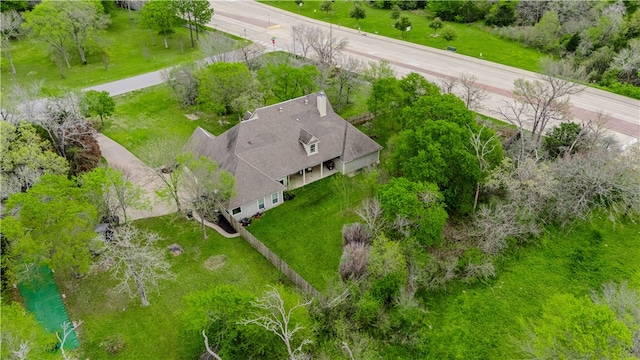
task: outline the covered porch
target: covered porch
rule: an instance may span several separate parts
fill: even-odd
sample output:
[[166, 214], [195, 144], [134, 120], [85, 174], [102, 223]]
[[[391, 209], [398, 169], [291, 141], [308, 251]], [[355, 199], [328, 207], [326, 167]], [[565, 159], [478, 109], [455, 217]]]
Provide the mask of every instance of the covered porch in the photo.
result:
[[338, 171], [336, 166], [330, 171], [325, 165], [325, 163], [321, 163], [310, 168], [304, 169], [307, 171], [301, 171], [297, 173], [292, 174], [288, 176], [288, 180], [286, 185], [289, 190], [295, 189], [306, 185], [310, 183], [321, 179], [334, 174]]

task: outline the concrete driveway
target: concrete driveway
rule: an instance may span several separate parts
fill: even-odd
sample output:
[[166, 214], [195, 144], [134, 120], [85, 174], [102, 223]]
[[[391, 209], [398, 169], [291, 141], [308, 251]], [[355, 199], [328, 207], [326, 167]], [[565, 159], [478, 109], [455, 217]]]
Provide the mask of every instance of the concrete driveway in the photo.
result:
[[121, 170], [126, 174], [132, 183], [141, 187], [146, 191], [146, 198], [150, 200], [152, 207], [150, 211], [132, 209], [128, 211], [128, 220], [134, 220], [144, 218], [166, 215], [177, 211], [176, 205], [170, 205], [155, 194], [155, 190], [162, 188], [162, 181], [158, 179], [152, 170], [123, 146], [104, 135], [99, 133], [97, 137], [100, 148], [103, 156], [111, 167]]

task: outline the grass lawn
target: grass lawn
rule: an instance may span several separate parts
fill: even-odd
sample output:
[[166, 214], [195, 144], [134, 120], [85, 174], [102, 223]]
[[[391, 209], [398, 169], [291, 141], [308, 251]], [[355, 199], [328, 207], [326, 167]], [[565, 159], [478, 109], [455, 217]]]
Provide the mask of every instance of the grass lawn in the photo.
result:
[[112, 11], [110, 27], [106, 31], [105, 40], [109, 63], [106, 70], [100, 53], [88, 56], [88, 65], [81, 65], [78, 54], [71, 49], [70, 54], [72, 58], [70, 70], [65, 67], [66, 79], [62, 78], [61, 74], [48, 52], [48, 46], [28, 38], [12, 42], [12, 54], [17, 73], [15, 76], [11, 74], [8, 60], [3, 55], [1, 63], [2, 94], [10, 90], [14, 83], [26, 84], [43, 79], [45, 90], [60, 86], [72, 89], [83, 88], [165, 68], [178, 63], [190, 62], [202, 58], [202, 54], [198, 48], [191, 49], [188, 28], [176, 28], [176, 32], [169, 39], [169, 48], [165, 49], [162, 37], [136, 25], [138, 13], [133, 11], [134, 21], [130, 22], [127, 10], [117, 8]]
[[342, 232], [342, 225], [358, 221], [358, 217], [353, 211], [365, 196], [366, 191], [359, 185], [360, 175], [353, 178], [344, 177], [350, 182], [350, 208], [346, 210], [345, 197], [335, 190], [336, 176], [320, 180], [293, 191], [297, 195], [294, 199], [264, 213], [263, 217], [253, 221], [248, 230], [280, 257], [299, 274], [320, 291], [324, 290], [329, 281], [337, 278], [341, 254]]
[[[213, 115], [200, 113], [194, 114], [194, 110], [186, 109], [181, 109], [173, 98], [170, 89], [162, 84], [154, 87], [136, 91], [116, 97], [116, 110], [114, 115], [105, 120], [105, 126], [100, 131], [125, 147], [135, 155], [140, 155], [139, 153], [151, 139], [167, 136], [176, 136], [187, 141], [197, 126], [199, 126], [216, 135], [220, 134], [233, 125], [221, 126], [218, 121], [218, 117]], [[198, 115], [198, 120], [191, 120], [185, 115]]]
[[640, 289], [640, 223], [620, 222], [614, 225], [603, 216], [578, 225], [570, 232], [557, 228], [551, 229], [542, 239], [540, 245], [520, 249], [506, 256], [498, 266], [498, 278], [485, 284], [468, 285], [460, 284], [444, 292], [426, 295], [425, 299], [429, 315], [429, 323], [432, 327], [429, 358], [440, 359], [498, 359], [519, 358], [516, 339], [524, 339], [527, 322], [540, 316], [543, 304], [554, 294], [567, 293], [578, 297], [587, 295], [590, 290], [600, 290], [601, 284], [611, 281], [621, 282], [628, 279], [631, 286]]
[[[411, 30], [401, 38], [401, 32], [394, 27], [395, 20], [391, 19], [389, 10], [376, 9], [365, 5], [366, 17], [358, 23], [363, 32], [374, 33], [391, 38], [399, 39], [444, 50], [448, 46], [456, 47], [458, 53], [478, 58], [482, 52], [482, 59], [502, 64], [532, 71], [538, 71], [540, 59], [547, 56], [535, 50], [524, 48], [518, 43], [500, 38], [488, 33], [476, 24], [461, 24], [449, 22], [443, 23], [454, 28], [458, 36], [456, 40], [448, 42], [441, 37], [431, 37], [434, 31], [428, 26], [432, 20], [427, 19], [422, 10], [413, 12], [403, 11], [402, 15], [407, 15], [411, 22]], [[334, 2], [334, 11], [332, 16], [320, 10], [321, 1], [306, 2], [300, 8], [295, 1], [260, 1], [266, 4], [301, 15], [355, 29], [359, 28], [356, 20], [348, 17], [353, 5], [352, 1], [338, 0]]]
[[[127, 295], [113, 295], [111, 289], [116, 285], [108, 273], [100, 273], [87, 276], [80, 280], [58, 281], [61, 292], [66, 295], [66, 303], [71, 320], [84, 320], [79, 330], [82, 354], [80, 358], [101, 359], [176, 359], [196, 358], [189, 353], [194, 344], [181, 337], [182, 321], [181, 315], [184, 307], [184, 296], [195, 291], [208, 289], [219, 284], [228, 284], [260, 295], [266, 284], [275, 284], [282, 278], [281, 274], [265, 259], [241, 238], [226, 239], [212, 230], [208, 231], [209, 239], [203, 240], [199, 223], [170, 216], [136, 221], [135, 225], [160, 233], [164, 239], [157, 245], [161, 248], [176, 242], [185, 250], [180, 256], [174, 257], [167, 252], [167, 256], [177, 277], [177, 281], [161, 283], [159, 295], [149, 290], [151, 306], [141, 307], [138, 298], [129, 299]], [[125, 348], [115, 356], [110, 356], [100, 344], [111, 336], [120, 335], [124, 340]], [[226, 261], [221, 268], [214, 270], [206, 269], [203, 265], [206, 259], [215, 255], [226, 255]]]

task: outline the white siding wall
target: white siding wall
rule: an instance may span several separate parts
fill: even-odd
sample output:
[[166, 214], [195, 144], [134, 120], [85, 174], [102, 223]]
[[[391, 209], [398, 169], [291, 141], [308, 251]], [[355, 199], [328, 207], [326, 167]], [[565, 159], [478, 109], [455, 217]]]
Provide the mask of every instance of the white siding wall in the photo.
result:
[[[241, 208], [242, 211], [239, 214], [233, 215], [232, 210], [234, 209], [228, 209], [229, 214], [230, 214], [237, 220], [247, 217], [249, 218], [258, 212], [258, 199], [243, 205]], [[278, 194], [278, 203], [272, 205], [272, 199], [271, 195], [264, 197], [265, 211], [280, 205], [283, 203], [283, 193], [281, 190]]]
[[375, 164], [379, 161], [379, 151], [366, 155], [344, 164], [344, 173], [346, 174], [357, 170], [370, 165]]

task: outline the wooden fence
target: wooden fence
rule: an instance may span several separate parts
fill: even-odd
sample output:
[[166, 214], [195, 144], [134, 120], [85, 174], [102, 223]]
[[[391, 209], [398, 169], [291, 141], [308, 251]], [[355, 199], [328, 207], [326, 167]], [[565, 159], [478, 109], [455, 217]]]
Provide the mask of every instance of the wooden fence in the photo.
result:
[[349, 123], [355, 126], [357, 126], [365, 123], [375, 118], [375, 117], [371, 112], [367, 112], [360, 115], [357, 115], [346, 119]]
[[220, 211], [233, 227], [250, 245], [267, 259], [279, 270], [285, 275], [298, 287], [308, 294], [318, 298], [322, 298], [321, 293], [310, 284], [301, 276], [291, 268], [289, 267], [287, 263], [275, 254], [236, 220], [225, 211]]

